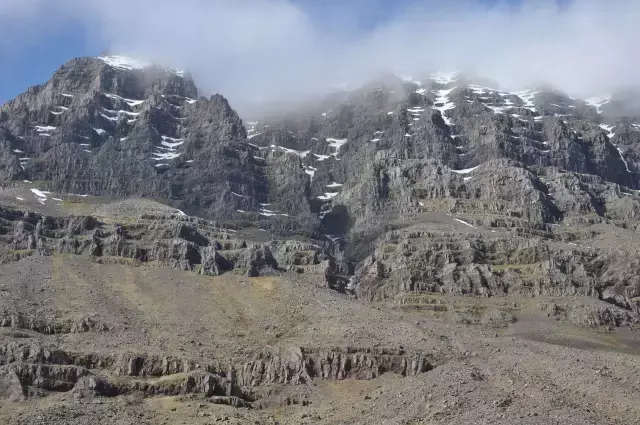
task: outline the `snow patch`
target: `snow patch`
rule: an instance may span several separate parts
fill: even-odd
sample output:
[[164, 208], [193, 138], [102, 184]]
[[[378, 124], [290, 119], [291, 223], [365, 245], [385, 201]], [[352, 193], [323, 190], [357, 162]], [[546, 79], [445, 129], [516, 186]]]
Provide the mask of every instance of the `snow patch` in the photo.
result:
[[38, 132], [47, 132], [55, 130], [58, 127], [50, 126], [34, 126], [34, 129]]
[[328, 143], [329, 141], [329, 146], [335, 148], [336, 150], [336, 154], [337, 154], [342, 146], [348, 142], [348, 139], [325, 138]]
[[101, 60], [109, 65], [114, 68], [128, 70], [144, 69], [150, 66], [150, 64], [137, 59], [132, 58], [118, 55], [114, 55], [112, 56], [101, 56], [97, 58]]
[[106, 119], [112, 121], [118, 121], [118, 117], [112, 117], [108, 116], [103, 113], [100, 113], [101, 116]]
[[179, 139], [170, 137], [163, 135], [161, 136], [162, 140], [161, 145], [165, 146], [172, 149], [183, 144], [185, 139]]
[[341, 187], [344, 185], [339, 183], [334, 182], [328, 185], [326, 185], [326, 187], [333, 188], [337, 187]]
[[626, 171], [629, 172], [630, 172], [627, 161], [625, 159], [623, 156], [623, 152], [622, 149], [616, 147], [617, 151], [619, 152], [620, 158], [623, 162], [625, 166]]
[[615, 136], [615, 132], [611, 131], [613, 130], [615, 126], [613, 125], [600, 124], [599, 127], [606, 131], [608, 134], [608, 136], [610, 139], [614, 137]]
[[538, 92], [530, 90], [524, 90], [516, 92], [512, 93], [514, 94], [520, 98], [523, 102], [524, 103], [523, 108], [528, 109], [533, 112], [536, 112], [536, 109], [533, 100]]
[[510, 107], [503, 107], [487, 105], [485, 104], [484, 106], [492, 110], [494, 113], [499, 114], [504, 114], [504, 112]]
[[37, 189], [31, 188], [30, 190], [36, 197], [40, 203], [44, 205], [44, 203], [47, 199], [47, 194], [50, 192], [47, 192], [41, 191]]
[[454, 218], [454, 220], [460, 223], [475, 229], [477, 229], [478, 228], [469, 223], [460, 219]]
[[327, 192], [323, 194], [325, 195], [318, 196], [318, 199], [327, 201], [332, 199], [340, 193], [338, 192]]
[[445, 116], [444, 112], [455, 108], [455, 105], [452, 101], [451, 103], [448, 96], [455, 88], [440, 90], [436, 92], [436, 98], [434, 104], [433, 109], [440, 111], [442, 117], [445, 122], [445, 124], [450, 126], [453, 123], [451, 119]]
[[145, 100], [140, 100], [130, 99], [124, 98], [120, 96], [112, 94], [104, 94], [105, 96], [109, 98], [121, 100], [128, 104], [129, 106], [134, 107], [139, 105], [145, 102]]
[[152, 158], [157, 161], [162, 160], [172, 160], [179, 157], [179, 156], [183, 154], [180, 153], [172, 152], [161, 153], [160, 152], [156, 152], [152, 154], [156, 156], [156, 158]]
[[598, 113], [602, 113], [602, 107], [607, 104], [612, 100], [611, 96], [602, 96], [600, 97], [594, 97], [586, 99], [585, 100], [586, 103], [591, 106], [595, 107]]
[[304, 168], [305, 173], [309, 175], [311, 180], [312, 181], [317, 170], [317, 168], [309, 166], [305, 166], [305, 170]]
[[467, 174], [472, 172], [480, 166], [476, 166], [476, 167], [466, 169], [458, 170], [454, 170], [452, 169], [451, 171], [457, 174]]
[[275, 149], [279, 149], [284, 151], [287, 153], [291, 153], [296, 155], [301, 158], [305, 158], [311, 151], [299, 151], [275, 145], [271, 145], [271, 147]]

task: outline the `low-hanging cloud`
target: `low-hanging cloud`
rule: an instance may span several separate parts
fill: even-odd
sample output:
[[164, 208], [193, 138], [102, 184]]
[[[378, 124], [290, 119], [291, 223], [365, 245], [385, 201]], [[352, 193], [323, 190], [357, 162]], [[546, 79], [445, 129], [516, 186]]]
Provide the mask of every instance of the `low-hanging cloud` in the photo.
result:
[[29, 23], [30, 31], [41, 21], [48, 20], [52, 8], [60, 25], [67, 19], [79, 20], [92, 30], [92, 35], [115, 51], [125, 52], [189, 69], [203, 92], [223, 92], [237, 107], [263, 101], [297, 99], [326, 92], [341, 83], [359, 84], [388, 72], [415, 76], [440, 69], [469, 71], [513, 87], [545, 82], [576, 95], [599, 94], [625, 86], [639, 86], [640, 38], [636, 27], [640, 17], [640, 2], [633, 0], [602, 1], [598, 0], [575, 0], [559, 5], [556, 0], [532, 0], [516, 5], [506, 1], [489, 6], [477, 0], [403, 1], [403, 7], [395, 7], [392, 15], [373, 26], [363, 25], [362, 16], [385, 6], [386, 0], [355, 1], [319, 0], [307, 2], [288, 0], [67, 0], [0, 0], [0, 25], [7, 16], [12, 18], [13, 26]]

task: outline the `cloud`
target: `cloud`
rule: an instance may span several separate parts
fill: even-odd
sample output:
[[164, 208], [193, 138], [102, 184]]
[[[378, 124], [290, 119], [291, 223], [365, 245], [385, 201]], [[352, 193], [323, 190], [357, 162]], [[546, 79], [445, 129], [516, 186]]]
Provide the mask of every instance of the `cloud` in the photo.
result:
[[80, 19], [107, 47], [190, 69], [199, 86], [206, 92], [221, 92], [239, 107], [257, 101], [300, 98], [325, 92], [343, 82], [359, 84], [386, 72], [418, 76], [422, 73], [439, 69], [463, 69], [491, 78], [509, 86], [524, 86], [536, 82], [545, 82], [575, 94], [597, 94], [627, 85], [640, 86], [636, 73], [640, 60], [640, 39], [636, 25], [640, 16], [640, 2], [629, 0], [606, 2], [595, 0], [575, 0], [560, 6], [553, 0], [526, 0], [517, 5], [506, 1], [489, 6], [478, 0], [437, 1], [399, 0], [391, 3], [383, 0], [358, 1], [318, 0], [107, 0], [59, 0], [54, 3], [44, 0], [0, 0], [0, 15], [16, 17], [13, 25], [34, 25], [50, 17], [52, 8], [58, 20]]

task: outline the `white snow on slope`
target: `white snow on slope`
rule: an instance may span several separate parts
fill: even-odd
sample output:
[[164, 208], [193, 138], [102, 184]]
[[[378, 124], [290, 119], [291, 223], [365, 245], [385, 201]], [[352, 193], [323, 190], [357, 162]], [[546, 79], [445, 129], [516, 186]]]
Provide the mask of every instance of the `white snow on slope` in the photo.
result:
[[348, 139], [325, 138], [328, 143], [329, 141], [329, 146], [335, 148], [336, 150], [336, 154], [337, 154], [342, 146], [348, 142]]
[[40, 203], [44, 205], [44, 204], [47, 199], [47, 194], [51, 193], [50, 192], [46, 192], [31, 188], [30, 190], [36, 197], [39, 202]]
[[313, 154], [317, 159], [319, 161], [323, 161], [331, 157], [329, 155], [325, 155]]
[[101, 113], [100, 114], [101, 116], [106, 119], [112, 121], [118, 121], [118, 117], [112, 117], [105, 115], [107, 114]]
[[106, 133], [106, 130], [102, 129], [94, 128], [95, 131], [100, 135], [102, 135]]
[[102, 56], [98, 57], [98, 58], [114, 68], [127, 70], [142, 69], [146, 68], [150, 66], [150, 64], [136, 59], [118, 55], [111, 56]]
[[[117, 69], [130, 70], [138, 70], [148, 68], [153, 65], [147, 62], [137, 59], [120, 55], [111, 55], [107, 56], [103, 56], [97, 57], [112, 67]], [[165, 70], [181, 77], [184, 77], [185, 71], [180, 69], [167, 67]]]
[[171, 160], [177, 158], [181, 155], [183, 154], [179, 153], [171, 152], [161, 153], [157, 152], [152, 154], [156, 156], [156, 158], [152, 158], [157, 161], [162, 160]]
[[602, 107], [607, 104], [612, 100], [610, 96], [603, 96], [599, 97], [594, 97], [586, 99], [585, 98], [585, 102], [589, 105], [595, 107], [598, 113], [602, 113]]
[[472, 172], [480, 166], [476, 166], [476, 167], [466, 169], [458, 170], [454, 170], [452, 169], [451, 171], [457, 174], [467, 174]]
[[161, 145], [165, 146], [169, 148], [174, 148], [183, 144], [185, 139], [181, 139], [173, 138], [167, 136], [161, 135], [162, 140]]
[[536, 109], [534, 105], [533, 100], [535, 96], [538, 92], [530, 90], [524, 90], [516, 92], [512, 93], [514, 94], [520, 98], [524, 103], [523, 108], [529, 109], [531, 111], [536, 113]]
[[287, 153], [291, 153], [296, 155], [301, 158], [305, 158], [311, 151], [299, 151], [292, 149], [291, 149], [276, 145], [271, 145], [271, 148], [275, 150], [275, 149], [279, 149], [284, 151]]
[[444, 112], [455, 108], [455, 104], [449, 100], [448, 96], [456, 87], [450, 89], [440, 90], [436, 92], [437, 96], [434, 103], [433, 109], [440, 111], [443, 119], [447, 125], [452, 125], [452, 120], [445, 116]]
[[339, 183], [334, 182], [328, 185], [326, 185], [326, 187], [333, 188], [337, 187], [341, 187], [344, 185]]
[[478, 228], [465, 221], [455, 218], [454, 219], [454, 220], [460, 223], [475, 229], [477, 229]]
[[258, 136], [262, 134], [263, 133], [257, 133], [255, 134], [254, 134], [247, 136], [247, 140], [251, 140], [253, 138]]
[[304, 168], [305, 173], [309, 175], [311, 180], [313, 180], [315, 173], [317, 170], [317, 168], [309, 166], [305, 166], [305, 170]]
[[472, 85], [474, 84], [466, 86], [473, 91], [472, 92], [476, 94], [481, 95], [489, 91], [493, 91], [493, 90], [487, 87], [478, 85]]
[[107, 94], [105, 93], [104, 95], [109, 98], [121, 100], [128, 104], [129, 106], [134, 107], [139, 105], [145, 102], [145, 100], [137, 100], [124, 98], [120, 96], [112, 94]]
[[492, 110], [494, 113], [499, 114], [504, 114], [504, 112], [510, 107], [506, 106], [503, 106], [503, 107], [487, 105], [485, 104], [484, 106]]
[[610, 139], [614, 137], [615, 136], [615, 132], [612, 131], [614, 127], [613, 125], [600, 124], [599, 127], [606, 131], [608, 134], [608, 136]]
[[324, 193], [324, 195], [318, 196], [318, 199], [323, 200], [330, 200], [332, 199], [340, 193], [338, 192], [326, 192], [328, 193]]
[[56, 129], [58, 127], [50, 126], [34, 126], [35, 130], [38, 132], [48, 132]]
[[629, 167], [627, 162], [623, 156], [623, 151], [619, 148], [616, 147], [617, 151], [618, 150], [620, 157], [623, 162], [625, 166], [626, 171], [629, 172], [630, 172]]

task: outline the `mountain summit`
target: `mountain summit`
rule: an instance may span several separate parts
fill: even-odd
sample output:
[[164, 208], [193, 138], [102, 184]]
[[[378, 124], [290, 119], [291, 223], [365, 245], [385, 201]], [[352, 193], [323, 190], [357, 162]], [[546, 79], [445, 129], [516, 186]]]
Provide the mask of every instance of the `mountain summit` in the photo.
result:
[[[640, 378], [637, 359], [626, 355], [639, 340], [633, 329], [640, 323], [640, 244], [637, 235], [640, 213], [640, 110], [636, 97], [626, 92], [582, 101], [548, 87], [509, 92], [451, 72], [416, 78], [389, 76], [274, 115], [244, 122], [220, 93], [204, 99], [188, 72], [107, 53], [101, 57], [75, 59], [62, 66], [46, 84], [32, 87], [0, 108], [0, 273], [3, 277], [0, 323], [14, 331], [0, 347], [0, 397], [13, 400], [74, 394], [74, 400], [96, 399], [90, 418], [117, 412], [124, 418], [137, 418], [131, 403], [140, 403], [142, 411], [173, 421], [170, 411], [192, 409], [191, 397], [211, 402], [189, 413], [195, 422], [208, 420], [208, 406], [219, 406], [222, 422], [238, 413], [238, 423], [276, 423], [277, 409], [285, 407], [310, 423], [429, 423], [509, 423], [534, 410], [528, 400], [535, 397], [548, 420], [556, 412], [565, 423], [598, 423], [638, 407], [628, 389], [613, 385], [612, 375]], [[342, 404], [363, 397], [365, 422]], [[598, 351], [578, 351], [584, 347], [607, 350], [620, 361], [609, 368]], [[150, 398], [173, 396], [168, 413]], [[22, 424], [33, 418], [9, 409], [11, 418]], [[556, 364], [568, 372], [552, 375], [542, 368]], [[605, 387], [619, 402], [589, 391]], [[599, 332], [605, 328], [619, 339], [614, 345]], [[600, 408], [577, 409], [586, 397]], [[388, 403], [387, 391], [410, 401]], [[525, 376], [531, 387], [515, 389]], [[240, 409], [261, 406], [267, 414]], [[576, 390], [587, 374], [590, 386]], [[43, 404], [48, 419], [56, 416]]]

